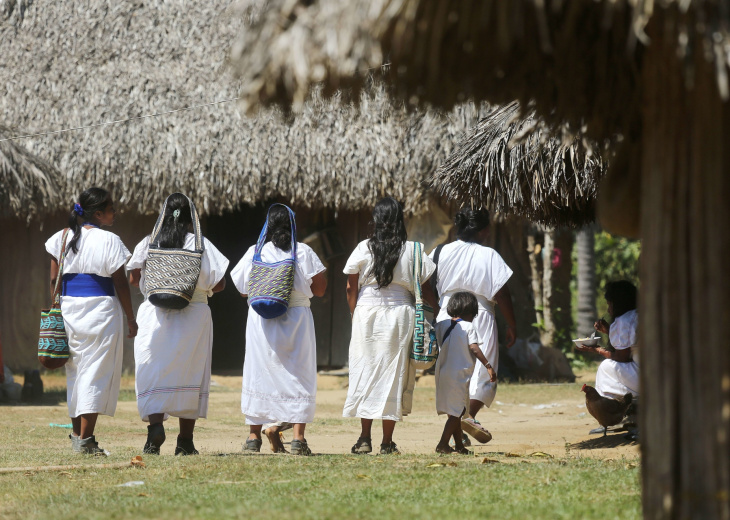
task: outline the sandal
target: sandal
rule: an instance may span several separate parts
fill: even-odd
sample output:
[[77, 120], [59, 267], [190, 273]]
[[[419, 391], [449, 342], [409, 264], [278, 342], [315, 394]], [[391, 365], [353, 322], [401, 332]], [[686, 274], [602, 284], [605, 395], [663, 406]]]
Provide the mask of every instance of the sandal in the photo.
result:
[[381, 444], [380, 447], [380, 454], [383, 455], [395, 454], [399, 454], [402, 453], [398, 450], [397, 445], [393, 442], [392, 442], [388, 444]]
[[368, 454], [372, 452], [372, 442], [370, 438], [359, 437], [357, 441], [351, 450], [351, 454]]
[[259, 453], [262, 445], [262, 439], [248, 439], [243, 446], [243, 451], [253, 453]]
[[449, 446], [448, 449], [448, 450], [441, 449], [437, 446], [435, 450], [435, 451], [437, 454], [448, 455], [452, 454], [456, 451], [454, 449]]
[[144, 454], [150, 454], [159, 455], [161, 445], [166, 441], [165, 430], [162, 423], [157, 423], [155, 424], [151, 424], [147, 426], [148, 432], [147, 440], [144, 446], [143, 451]]
[[79, 453], [97, 456], [102, 456], [104, 457], [110, 455], [107, 451], [100, 447], [96, 441], [94, 435], [91, 435], [90, 437], [83, 439], [78, 440]]
[[188, 439], [182, 438], [179, 435], [177, 438], [177, 445], [175, 449], [174, 455], [179, 455], [183, 456], [192, 455], [199, 455], [198, 451], [195, 447], [192, 438]]
[[462, 446], [462, 448], [455, 448], [453, 451], [453, 453], [455, 453], [463, 455], [473, 455], [473, 452]]
[[313, 454], [308, 446], [306, 439], [299, 440], [295, 439], [291, 443], [291, 455], [309, 456]]
[[484, 444], [492, 440], [492, 434], [476, 420], [472, 418], [461, 419], [461, 424], [462, 430], [471, 435], [474, 439], [483, 444]]

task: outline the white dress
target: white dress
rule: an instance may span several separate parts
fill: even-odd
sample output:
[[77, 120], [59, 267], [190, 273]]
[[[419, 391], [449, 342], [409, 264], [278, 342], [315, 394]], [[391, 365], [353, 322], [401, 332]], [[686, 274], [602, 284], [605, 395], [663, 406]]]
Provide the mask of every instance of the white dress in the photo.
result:
[[[437, 284], [441, 309], [436, 322], [450, 319], [446, 309], [450, 298], [455, 292], [466, 291], [473, 293], [477, 298], [479, 305], [479, 311], [472, 323], [477, 331], [481, 341], [481, 349], [492, 367], [498, 373], [499, 352], [496, 321], [494, 310], [494, 296], [506, 284], [513, 272], [495, 250], [478, 244], [458, 240], [444, 246], [441, 250], [438, 263]], [[489, 408], [496, 394], [497, 382], [492, 383], [486, 368], [480, 363], [475, 366], [475, 371], [470, 383], [470, 398], [481, 402]], [[433, 258], [435, 250], [428, 256]]]
[[[143, 421], [149, 421], [149, 415], [163, 413], [165, 420], [170, 416], [188, 419], [206, 418], [208, 409], [213, 333], [211, 313], [206, 299], [213, 294], [212, 290], [225, 275], [229, 261], [204, 237], [204, 253], [202, 257], [200, 277], [191, 303], [183, 309], [166, 309], [154, 306], [146, 299], [145, 280], [145, 268], [149, 246], [148, 235], [136, 247], [126, 269], [141, 269], [140, 288], [145, 298], [137, 313], [138, 331], [134, 344], [135, 368], [135, 385], [139, 415]], [[188, 232], [183, 249], [195, 250], [195, 235]]]
[[[246, 329], [246, 347], [243, 374], [241, 409], [248, 425], [260, 425], [279, 422], [302, 423], [312, 423], [315, 412], [316, 382], [316, 342], [313, 318], [310, 307], [312, 278], [326, 269], [314, 251], [307, 244], [297, 243], [297, 266], [294, 279], [294, 285], [287, 312], [282, 316], [272, 319], [265, 319], [249, 307]], [[244, 256], [231, 273], [231, 278], [240, 293], [247, 294], [255, 246], [251, 246]], [[291, 257], [291, 253], [277, 248], [270, 241], [262, 247], [261, 260], [271, 264]]]
[[609, 339], [612, 346], [617, 350], [631, 348], [633, 361], [625, 363], [607, 359], [600, 364], [596, 375], [596, 389], [601, 396], [613, 398], [621, 398], [628, 393], [632, 393], [636, 398], [639, 394], [639, 367], [637, 345], [638, 314], [636, 310], [631, 310], [616, 318], [609, 328]]
[[[121, 379], [124, 332], [124, 318], [121, 304], [116, 296], [61, 296], [61, 309], [68, 338], [70, 356], [66, 365], [67, 387], [67, 404], [70, 417], [75, 418], [83, 414], [96, 413], [113, 416], [116, 408]], [[63, 275], [80, 273], [109, 278], [129, 259], [130, 253], [116, 234], [96, 228], [88, 229], [82, 227], [81, 235], [77, 244], [78, 254], [69, 249], [64, 262]], [[63, 230], [50, 237], [45, 245], [47, 251], [58, 260], [61, 252]], [[67, 238], [67, 247], [74, 234], [70, 231]]]
[[[415, 375], [415, 368], [409, 357], [412, 347], [415, 318], [413, 283], [413, 242], [407, 242], [393, 272], [393, 282], [379, 291], [375, 277], [371, 274], [373, 259], [367, 240], [359, 243], [348, 260], [343, 272], [348, 275], [359, 274], [359, 294], [352, 320], [352, 335], [349, 350], [349, 386], [342, 416], [399, 421], [411, 412]], [[424, 255], [421, 273], [422, 283], [429, 279], [435, 267], [432, 261]]]
[[469, 383], [474, 372], [476, 359], [469, 348], [469, 344], [480, 344], [477, 332], [472, 323], [465, 321], [458, 321], [444, 342], [445, 334], [454, 322], [450, 318], [437, 323], [435, 330], [440, 349], [439, 356], [436, 363], [436, 408], [439, 415], [444, 414], [459, 417], [469, 409]]

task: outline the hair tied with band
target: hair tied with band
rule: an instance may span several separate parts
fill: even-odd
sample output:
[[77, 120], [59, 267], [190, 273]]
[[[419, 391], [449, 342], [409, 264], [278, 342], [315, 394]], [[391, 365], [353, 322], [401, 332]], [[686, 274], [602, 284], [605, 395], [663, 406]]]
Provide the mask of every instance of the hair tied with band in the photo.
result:
[[74, 203], [74, 211], [78, 216], [83, 217], [84, 215], [84, 211], [82, 207], [79, 203]]
[[177, 221], [180, 215], [180, 210], [178, 209], [176, 209], [172, 212], [174, 220]]

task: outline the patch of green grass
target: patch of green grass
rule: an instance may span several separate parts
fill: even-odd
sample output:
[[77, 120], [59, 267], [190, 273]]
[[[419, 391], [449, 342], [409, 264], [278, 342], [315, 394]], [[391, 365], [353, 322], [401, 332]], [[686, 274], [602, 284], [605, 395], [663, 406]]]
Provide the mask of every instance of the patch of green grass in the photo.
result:
[[[187, 518], [297, 517], [302, 518], [453, 518], [459, 515], [480, 518], [579, 518], [640, 518], [640, 503], [637, 468], [623, 461], [602, 461], [587, 459], [550, 460], [535, 462], [479, 464], [479, 459], [454, 456], [318, 456], [307, 458], [288, 456], [248, 456], [237, 454], [226, 456], [205, 455], [183, 458], [170, 456], [146, 457], [147, 468], [99, 469], [92, 466], [108, 460], [73, 459], [86, 465], [87, 469], [58, 472], [0, 475], [0, 517], [7, 518], [144, 518], [172, 519]], [[607, 482], [621, 482], [611, 493], [601, 491]], [[128, 481], [145, 481], [143, 486], [117, 487]]]

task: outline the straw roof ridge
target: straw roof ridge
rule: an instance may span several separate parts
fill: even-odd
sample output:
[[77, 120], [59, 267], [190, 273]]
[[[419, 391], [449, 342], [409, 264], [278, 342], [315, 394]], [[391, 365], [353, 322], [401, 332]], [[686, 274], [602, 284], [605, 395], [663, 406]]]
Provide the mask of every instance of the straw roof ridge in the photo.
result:
[[439, 168], [432, 178], [433, 185], [441, 194], [464, 203], [476, 203], [500, 213], [512, 213], [548, 226], [580, 226], [595, 220], [595, 203], [599, 182], [607, 166], [601, 156], [598, 144], [592, 143], [579, 133], [575, 134], [564, 127], [560, 129], [551, 128], [529, 108], [522, 115], [520, 103], [514, 102], [507, 105], [494, 108], [465, 136], [456, 149]]
[[[146, 213], [156, 212], [168, 192], [183, 191], [195, 199], [202, 212], [215, 214], [278, 197], [302, 206], [360, 210], [371, 205], [382, 195], [389, 194], [402, 199], [408, 212], [421, 211], [426, 203], [429, 177], [479, 115], [471, 103], [447, 111], [426, 109], [408, 110], [402, 102], [393, 100], [381, 83], [365, 77], [359, 89], [334, 95], [316, 89], [307, 93], [301, 114], [291, 119], [278, 107], [261, 110], [255, 117], [243, 117], [233, 102], [131, 122], [22, 140], [29, 152], [55, 165], [62, 172], [59, 189], [64, 210], [83, 188], [96, 184], [112, 190], [120, 208]], [[227, 70], [231, 44], [249, 20], [262, 16], [266, 2], [255, 2], [240, 9], [223, 0], [189, 3], [182, 0], [149, 0], [143, 3], [108, 4], [100, 1], [56, 2], [37, 0], [26, 5], [22, 18], [17, 8], [0, 23], [0, 40], [10, 43], [0, 55], [0, 111], [8, 123], [24, 134], [73, 127], [237, 97], [241, 85]], [[47, 202], [46, 211], [56, 209], [55, 203]]]
[[[11, 215], [28, 220], [38, 215], [41, 210], [48, 205], [58, 204], [60, 200], [57, 183], [60, 173], [51, 165], [30, 153], [21, 146], [11, 141], [0, 142], [0, 215], [6, 217]], [[0, 140], [15, 134], [9, 129], [0, 123]]]

